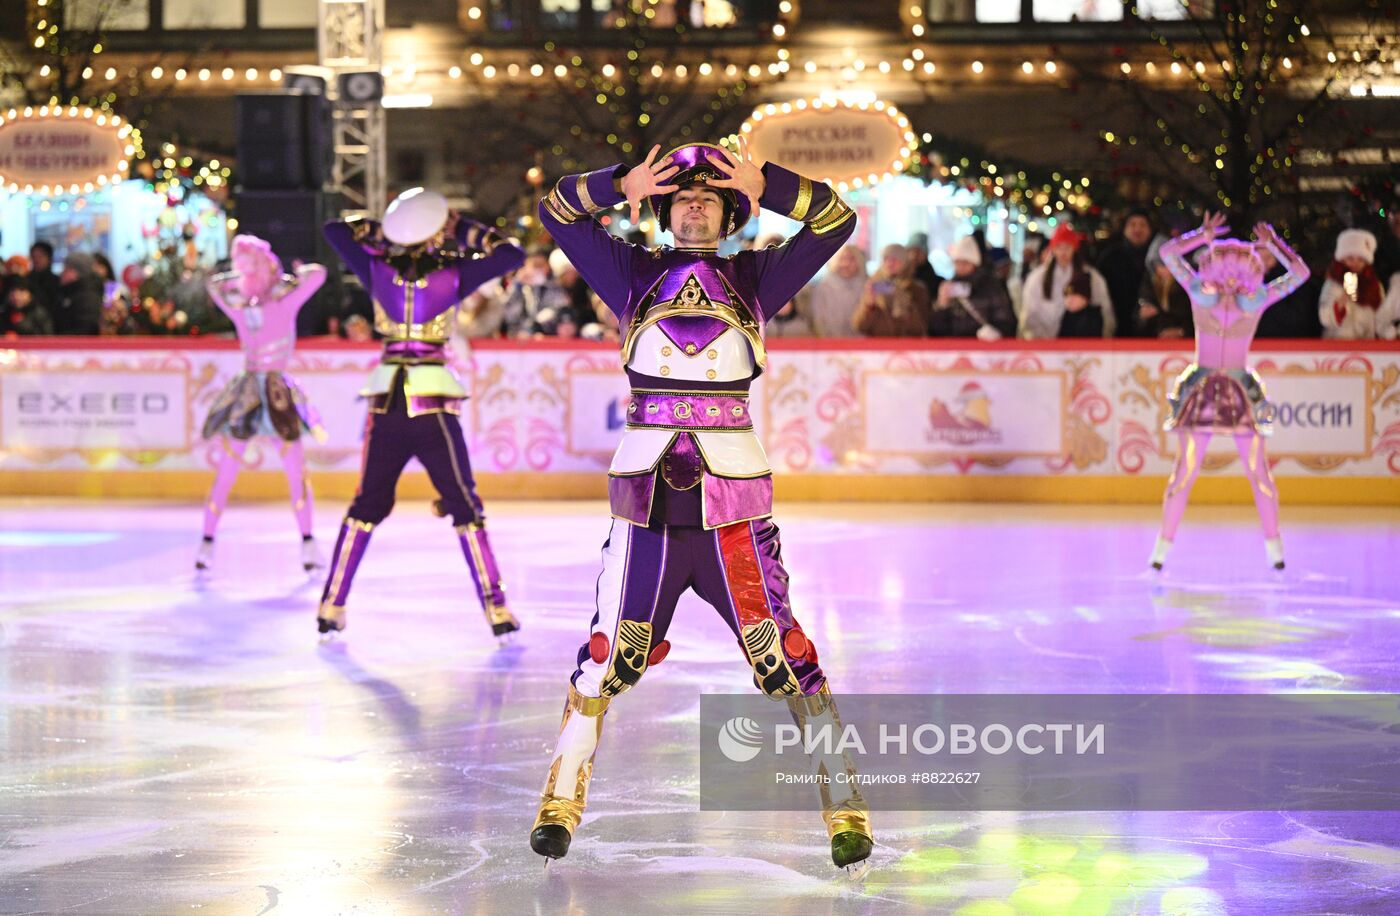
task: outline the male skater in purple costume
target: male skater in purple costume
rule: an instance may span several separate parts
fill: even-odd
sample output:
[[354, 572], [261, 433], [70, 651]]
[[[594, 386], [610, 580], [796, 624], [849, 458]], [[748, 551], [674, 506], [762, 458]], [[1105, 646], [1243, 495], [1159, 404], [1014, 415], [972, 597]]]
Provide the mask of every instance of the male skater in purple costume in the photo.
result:
[[[759, 689], [775, 699], [786, 699], [799, 726], [834, 723], [835, 709], [813, 644], [793, 616], [772, 508], [771, 469], [749, 415], [748, 388], [767, 363], [762, 328], [840, 248], [855, 228], [855, 214], [829, 187], [775, 165], [754, 163], [743, 143], [738, 154], [695, 142], [658, 159], [659, 146], [635, 168], [619, 165], [561, 179], [539, 207], [545, 225], [588, 284], [617, 315], [623, 332], [622, 358], [632, 386], [627, 426], [608, 473], [613, 522], [597, 590], [597, 609], [569, 688], [559, 742], [530, 839], [533, 850], [551, 859], [565, 856], [582, 815], [602, 720], [611, 698], [634, 686], [648, 667], [661, 663], [671, 646], [665, 637], [678, 597], [689, 587], [721, 614], [737, 638]], [[852, 783], [832, 782], [821, 798], [835, 864], [848, 867], [868, 857], [872, 848], [867, 807]], [[675, 236], [676, 248], [649, 249], [614, 238], [591, 215], [627, 200], [634, 223], [647, 196], [659, 222]], [[806, 225], [781, 245], [720, 258], [717, 243], [737, 231], [761, 205]], [[829, 774], [850, 764], [838, 755], [818, 762]]]
[[368, 220], [332, 221], [325, 226], [326, 238], [374, 298], [375, 328], [384, 338], [382, 358], [361, 393], [370, 403], [360, 483], [339, 534], [318, 613], [319, 632], [340, 631], [346, 626], [346, 602], [354, 574], [366, 548], [373, 528], [388, 516], [394, 504], [396, 483], [410, 457], [419, 459], [441, 497], [437, 506], [452, 518], [492, 634], [502, 636], [520, 628], [507, 606], [499, 571], [489, 542], [458, 415], [466, 391], [446, 362], [445, 347], [451, 333], [458, 303], [481, 284], [517, 268], [525, 257], [520, 246], [484, 224], [451, 213], [442, 195], [415, 188], [392, 201], [382, 223]]

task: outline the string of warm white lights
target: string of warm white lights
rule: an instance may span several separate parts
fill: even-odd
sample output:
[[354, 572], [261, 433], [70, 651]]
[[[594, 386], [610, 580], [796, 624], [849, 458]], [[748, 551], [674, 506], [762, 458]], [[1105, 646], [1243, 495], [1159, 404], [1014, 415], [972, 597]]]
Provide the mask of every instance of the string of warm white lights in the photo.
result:
[[930, 179], [980, 192], [989, 203], [999, 203], [1016, 212], [1016, 222], [1036, 232], [1042, 220], [1052, 228], [1062, 220], [1070, 220], [1097, 213], [1098, 208], [1090, 190], [1090, 178], [1067, 175], [1057, 170], [1037, 174], [1035, 167], [996, 162], [983, 156], [936, 150], [940, 145], [954, 150], [951, 143], [942, 143], [926, 132], [922, 137], [925, 146], [936, 149], [920, 158], [920, 163], [927, 169]]
[[[130, 68], [123, 72], [111, 67], [105, 69], [103, 76], [107, 82], [113, 83], [142, 76], [154, 84], [168, 80], [175, 83], [191, 82], [224, 84], [238, 82], [279, 85], [283, 77], [282, 68], [272, 68], [265, 70], [255, 67], [240, 68], [226, 67], [217, 70], [206, 67], [195, 70], [183, 67], [171, 68], [156, 64], [147, 70]], [[83, 72], [84, 80], [92, 80], [96, 74], [94, 68], [88, 67]], [[39, 69], [40, 76], [48, 77], [53, 70], [48, 64]]]
[[[947, 45], [931, 43], [925, 23], [926, 4], [914, 0], [900, 5], [906, 27], [904, 43], [884, 48], [791, 49], [793, 3], [779, 3], [780, 20], [771, 26], [771, 42], [716, 50], [651, 42], [646, 24], [635, 31], [648, 42], [646, 50], [592, 47], [565, 51], [548, 42], [542, 48], [466, 52], [454, 63], [427, 65], [408, 56], [395, 57], [382, 68], [388, 94], [438, 88], [438, 81], [481, 87], [505, 85], [578, 90], [608, 109], [615, 109], [621, 86], [653, 95], [658, 85], [680, 81], [698, 91], [731, 91], [725, 105], [734, 104], [741, 85], [751, 89], [798, 76], [802, 93], [811, 93], [813, 83], [840, 89], [860, 85], [878, 91], [881, 77], [947, 87], [1029, 81], [1062, 85], [1084, 67], [1067, 58], [1016, 56], [987, 50], [972, 60]], [[1133, 47], [1131, 60], [1119, 50], [1088, 63], [1105, 74], [1168, 88], [1178, 85], [1216, 94], [1230, 91], [1240, 78], [1229, 58], [1217, 59], [1188, 42], [1179, 48], [1164, 42]], [[891, 165], [890, 173], [926, 173], [936, 180], [984, 185], [985, 194], [1021, 206], [1023, 214], [1046, 216], [1090, 205], [1087, 193], [1077, 180], [1066, 194], [1059, 179], [1042, 187], [1020, 187], [984, 164], [982, 171], [965, 159], [945, 163], [918, 151], [917, 139], [906, 122], [909, 140], [902, 170]], [[196, 92], [281, 83], [282, 68], [229, 65], [180, 68], [159, 64], [142, 67], [89, 65], [81, 72], [84, 81], [139, 79]], [[1299, 45], [1278, 60], [1277, 80], [1311, 75], [1322, 54], [1309, 54], [1300, 41], [1312, 33], [1298, 22]], [[34, 47], [52, 55], [61, 33], [56, 24], [41, 15], [35, 22]], [[655, 0], [628, 0], [633, 25], [656, 16]], [[1360, 49], [1327, 52], [1326, 59], [1335, 67], [1367, 58]], [[488, 12], [484, 0], [463, 9], [466, 21], [487, 27]], [[1099, 138], [1110, 145], [1139, 143], [1135, 133], [1100, 130]], [[1229, 157], [1218, 148], [1186, 151], [1221, 168]], [[621, 146], [627, 143], [626, 130], [603, 127], [597, 138]], [[760, 54], [759, 60], [702, 58], [714, 54]], [[215, 188], [222, 177], [217, 170], [197, 177]], [[877, 174], [850, 181], [852, 189], [886, 177]], [[158, 176], [170, 170], [166, 157], [155, 158]], [[1254, 162], [1259, 169], [1291, 164], [1285, 156], [1277, 163]], [[631, 122], [644, 128], [650, 115], [644, 111]], [[37, 73], [50, 78], [55, 69], [46, 62]], [[1177, 136], [1166, 136], [1167, 145], [1181, 145]], [[100, 42], [91, 47], [94, 57], [103, 51]], [[104, 109], [111, 94], [94, 102]], [[49, 0], [35, 0], [42, 14]], [[774, 105], [802, 105], [805, 99]], [[620, 17], [611, 25], [628, 26]]]
[[[1004, 69], [977, 58], [962, 65], [940, 67], [922, 46], [908, 48], [902, 57], [897, 55], [869, 61], [859, 55], [840, 62], [809, 57], [796, 62], [788, 48], [778, 49], [777, 59], [766, 65], [755, 63], [743, 66], [732, 63], [717, 66], [708, 62], [663, 64], [655, 61], [646, 70], [654, 79], [669, 75], [702, 83], [722, 84], [741, 77], [756, 80], [799, 71], [808, 75], [826, 74], [839, 76], [848, 83], [876, 74], [891, 75], [901, 71], [918, 80], [934, 77], [950, 83], [965, 79], [985, 78], [989, 83], [1001, 78], [1038, 76], [1056, 81], [1062, 78], [1063, 64], [1053, 59], [1006, 64]], [[472, 76], [484, 81], [530, 83], [541, 82], [570, 82], [577, 77], [583, 59], [575, 54], [576, 62], [554, 64], [527, 63], [502, 57], [491, 60], [477, 50], [466, 57], [467, 66], [455, 65], [442, 69], [387, 65], [382, 69], [392, 91], [416, 85], [425, 78], [443, 77], [455, 82]], [[1136, 66], [1149, 77], [1157, 77], [1166, 82], [1184, 77], [1193, 70], [1199, 76], [1206, 72], [1206, 64], [1199, 60], [1188, 66], [1171, 60], [1146, 60]], [[627, 65], [604, 61], [600, 66], [604, 72]], [[1117, 68], [1126, 74], [1136, 72], [1133, 64], [1125, 62]], [[1283, 67], [1292, 70], [1294, 63], [1286, 58]]]
[[[743, 66], [732, 63], [716, 66], [708, 62], [668, 64], [652, 63], [646, 70], [654, 78], [670, 75], [680, 78], [719, 84], [743, 77], [756, 80], [799, 70], [811, 76], [820, 73], [838, 74], [849, 82], [876, 72], [887, 75], [902, 71], [915, 78], [939, 76], [944, 81], [981, 77], [990, 80], [1018, 75], [1059, 78], [1063, 65], [1052, 59], [1040, 61], [1025, 60], [1003, 71], [978, 58], [961, 67], [938, 66], [923, 48], [913, 47], [906, 56], [867, 61], [860, 57], [848, 62], [819, 61], [811, 57], [795, 64], [788, 49], [780, 49], [777, 60], [765, 65], [756, 63]], [[485, 81], [517, 81], [522, 83], [573, 80], [580, 65], [526, 63], [501, 57], [489, 62], [481, 52], [473, 52], [466, 57], [467, 67], [455, 64], [442, 68], [386, 64], [382, 70], [392, 92], [419, 85], [424, 79], [441, 78], [455, 82], [474, 75]], [[153, 82], [227, 83], [238, 82], [278, 84], [284, 75], [281, 68], [174, 69], [156, 65], [144, 74]], [[1146, 61], [1135, 65], [1125, 61], [1117, 66], [1126, 76], [1138, 71], [1164, 79], [1182, 77], [1193, 70], [1198, 76], [1207, 72], [1203, 60], [1184, 67], [1180, 61]], [[136, 75], [135, 69], [121, 74], [108, 67], [104, 78], [113, 82]], [[1296, 68], [1291, 58], [1284, 58], [1282, 65], [1287, 71]], [[52, 69], [45, 64], [38, 73], [47, 77]], [[619, 65], [605, 61], [600, 67], [617, 69]], [[94, 74], [89, 67], [84, 76], [90, 79]], [[1218, 72], [1228, 73], [1228, 66]]]
[[[875, 73], [886, 75], [902, 72], [917, 79], [939, 77], [946, 82], [966, 78], [996, 79], [1016, 76], [1058, 79], [1063, 71], [1062, 63], [1052, 59], [992, 63], [979, 59], [941, 67], [930, 57], [932, 47], [916, 42], [889, 55], [869, 60], [848, 48], [840, 61], [823, 60], [809, 56], [797, 61], [786, 44], [790, 29], [781, 21], [772, 28], [777, 47], [775, 57], [767, 63], [715, 65], [706, 61], [669, 63], [654, 61], [646, 70], [654, 78], [673, 76], [703, 83], [779, 77], [796, 69], [811, 76], [820, 73], [838, 75], [848, 83]], [[475, 50], [462, 63], [434, 69], [406, 59], [382, 67], [390, 93], [418, 85], [422, 79], [443, 78], [454, 82], [471, 76], [484, 81], [573, 81], [584, 61], [577, 52], [568, 63], [546, 64], [519, 60], [520, 52], [499, 52], [493, 59]], [[187, 69], [155, 66], [143, 73], [156, 82], [168, 79], [176, 83], [280, 83], [282, 76], [281, 68], [234, 67]], [[1121, 62], [1116, 66], [1126, 75], [1139, 72], [1166, 80], [1206, 76], [1208, 63], [1174, 54], [1174, 59]], [[134, 68], [122, 73], [109, 66], [102, 74], [109, 82], [138, 75]], [[618, 72], [632, 62], [622, 59], [598, 63], [605, 76], [609, 68]], [[1208, 67], [1219, 75], [1229, 75], [1229, 61]], [[467, 14], [474, 20], [482, 17], [480, 7], [472, 7]], [[1286, 72], [1294, 69], [1293, 60], [1286, 56], [1281, 64]], [[83, 72], [84, 79], [92, 79], [97, 73], [91, 66]], [[40, 76], [49, 76], [52, 69], [47, 63], [40, 68]], [[52, 31], [56, 27], [42, 19], [37, 23]], [[786, 1], [779, 6], [792, 10]], [[551, 42], [545, 50], [555, 50]]]
[[193, 185], [216, 189], [227, 186], [233, 170], [216, 158], [201, 163], [196, 170], [194, 156], [181, 152], [174, 142], [161, 143], [160, 154], [152, 158], [149, 163], [139, 169], [139, 173], [153, 184], [160, 191], [163, 184], [188, 179]]

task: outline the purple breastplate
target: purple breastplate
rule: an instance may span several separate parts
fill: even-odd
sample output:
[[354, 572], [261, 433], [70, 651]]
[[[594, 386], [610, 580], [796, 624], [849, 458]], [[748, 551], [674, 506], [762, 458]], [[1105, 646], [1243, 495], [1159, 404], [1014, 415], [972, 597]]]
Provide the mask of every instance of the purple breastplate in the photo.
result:
[[755, 318], [755, 312], [736, 289], [736, 278], [729, 275], [733, 268], [731, 262], [711, 254], [666, 251], [661, 254], [662, 273], [648, 277], [649, 287], [644, 294], [633, 299], [623, 323], [627, 330], [623, 345], [623, 362], [629, 361], [639, 332], [654, 323], [684, 352], [692, 355], [710, 345], [728, 328], [735, 328], [745, 335], [754, 351], [755, 363], [761, 370], [766, 361], [761, 322]]
[[[701, 261], [685, 268], [669, 270], [662, 278], [655, 292], [654, 302], [704, 308], [702, 304], [706, 299], [713, 306], [733, 308], [735, 304], [724, 282], [710, 264]], [[659, 325], [669, 338], [689, 352], [705, 347], [716, 339], [729, 326], [723, 319], [701, 314], [696, 316], [676, 315], [660, 319]]]
[[375, 306], [375, 330], [387, 338], [397, 340], [422, 340], [445, 341], [450, 335], [455, 306], [460, 301], [458, 272], [453, 268], [440, 269], [416, 280], [405, 280], [390, 264], [377, 260], [372, 267], [372, 294]]

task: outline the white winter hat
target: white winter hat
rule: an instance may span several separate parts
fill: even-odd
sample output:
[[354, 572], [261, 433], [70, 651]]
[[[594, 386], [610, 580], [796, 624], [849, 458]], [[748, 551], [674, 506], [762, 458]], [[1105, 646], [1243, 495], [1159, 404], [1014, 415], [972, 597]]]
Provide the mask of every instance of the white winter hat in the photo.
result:
[[949, 248], [950, 255], [953, 260], [964, 260], [980, 266], [982, 262], [981, 252], [975, 240], [970, 236], [962, 237]]
[[1334, 257], [1339, 261], [1349, 257], [1359, 257], [1369, 264], [1373, 262], [1374, 256], [1377, 246], [1377, 241], [1373, 234], [1368, 231], [1359, 229], [1348, 229], [1343, 231], [1338, 235]]
[[561, 249], [557, 248], [550, 252], [548, 259], [549, 266], [552, 276], [557, 277], [561, 275], [565, 270], [570, 269], [572, 265], [566, 254]]

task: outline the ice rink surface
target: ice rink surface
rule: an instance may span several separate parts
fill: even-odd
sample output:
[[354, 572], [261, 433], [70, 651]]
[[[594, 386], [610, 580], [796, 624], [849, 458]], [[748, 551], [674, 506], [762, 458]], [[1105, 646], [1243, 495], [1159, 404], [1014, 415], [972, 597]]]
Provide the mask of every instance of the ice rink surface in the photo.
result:
[[[856, 881], [832, 868], [819, 815], [699, 812], [697, 799], [699, 694], [752, 689], [748, 664], [717, 614], [688, 594], [675, 615], [670, 656], [611, 706], [586, 814], [568, 857], [546, 868], [526, 844], [576, 653], [587, 635], [608, 512], [601, 503], [489, 503], [491, 532], [522, 633], [505, 648], [489, 636], [451, 527], [420, 503], [403, 503], [375, 534], [349, 602], [349, 629], [331, 641], [317, 638], [314, 620], [321, 579], [303, 575], [291, 512], [277, 504], [232, 505], [222, 523], [213, 572], [194, 574], [199, 509], [170, 503], [10, 501], [0, 503], [0, 913], [145, 914], [791, 914], [862, 913], [1055, 914], [1379, 913], [1400, 911], [1400, 815], [1385, 813], [874, 813], [877, 847], [868, 874]], [[779, 505], [796, 615], [816, 644], [835, 693], [1400, 692], [1400, 519], [1393, 510], [1284, 508], [1285, 573], [1269, 571], [1252, 509], [1192, 507], [1163, 575], [1145, 568], [1158, 518], [1153, 506]], [[319, 505], [316, 528], [328, 553], [343, 506]]]

